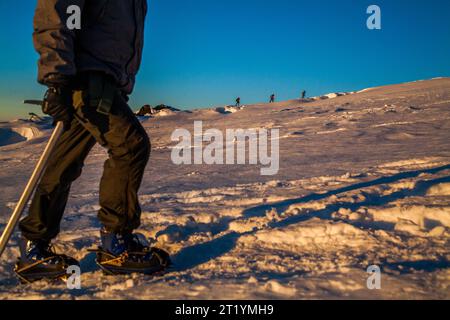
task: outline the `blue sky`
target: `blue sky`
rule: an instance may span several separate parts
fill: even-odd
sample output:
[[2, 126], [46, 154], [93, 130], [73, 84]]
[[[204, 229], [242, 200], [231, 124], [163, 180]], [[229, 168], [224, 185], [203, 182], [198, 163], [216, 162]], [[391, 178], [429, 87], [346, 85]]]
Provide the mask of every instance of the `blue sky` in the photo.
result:
[[[233, 103], [235, 96], [241, 96], [243, 104], [265, 101], [273, 91], [279, 100], [298, 97], [302, 89], [306, 89], [309, 96], [336, 91], [350, 91], [372, 86], [450, 75], [450, 0], [313, 0], [149, 0], [145, 45], [142, 66], [130, 104], [134, 109], [146, 103], [153, 105], [163, 103], [183, 108], [198, 108]], [[35, 107], [20, 105], [23, 98], [41, 98], [45, 89], [36, 83], [36, 54], [31, 43], [32, 20], [36, 0], [0, 2], [0, 105], [0, 121], [25, 115]], [[371, 31], [366, 28], [366, 8], [372, 4], [380, 5], [382, 12], [382, 31]]]

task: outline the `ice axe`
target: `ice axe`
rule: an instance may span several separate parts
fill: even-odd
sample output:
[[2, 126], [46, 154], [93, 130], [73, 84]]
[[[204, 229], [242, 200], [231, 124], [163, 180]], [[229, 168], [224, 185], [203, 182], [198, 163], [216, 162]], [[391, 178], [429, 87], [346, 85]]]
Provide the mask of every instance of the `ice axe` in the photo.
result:
[[[45, 149], [38, 162], [22, 194], [6, 226], [0, 239], [0, 258], [3, 253], [23, 212], [25, 207], [34, 191], [41, 178], [50, 157], [58, 140], [63, 132], [63, 122], [58, 122]], [[35, 100], [25, 100], [23, 103], [42, 106], [43, 101]]]

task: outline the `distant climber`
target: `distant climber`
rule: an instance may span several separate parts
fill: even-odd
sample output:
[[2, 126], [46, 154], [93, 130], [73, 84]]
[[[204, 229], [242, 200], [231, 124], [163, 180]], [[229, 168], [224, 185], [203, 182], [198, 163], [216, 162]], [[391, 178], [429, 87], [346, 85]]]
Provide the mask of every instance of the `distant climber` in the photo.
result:
[[275, 101], [275, 94], [272, 94], [270, 97], [270, 103], [274, 103]]
[[241, 102], [241, 98], [239, 96], [237, 99], [236, 97], [236, 102], [235, 106], [238, 107], [239, 107]]
[[306, 91], [304, 89], [301, 94], [301, 98], [304, 99], [305, 99], [306, 95]]

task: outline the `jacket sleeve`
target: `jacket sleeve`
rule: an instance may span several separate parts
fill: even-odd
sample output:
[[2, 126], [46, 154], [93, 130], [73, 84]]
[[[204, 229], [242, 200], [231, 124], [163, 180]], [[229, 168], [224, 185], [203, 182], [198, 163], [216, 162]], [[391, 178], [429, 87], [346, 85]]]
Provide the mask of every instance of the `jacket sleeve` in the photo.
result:
[[76, 30], [70, 30], [67, 26], [67, 20], [71, 14], [67, 12], [67, 8], [72, 5], [77, 5], [82, 11], [86, 0], [38, 0], [34, 18], [34, 25], [33, 40], [34, 46], [39, 55], [38, 66], [38, 82], [47, 85], [64, 85], [70, 83], [70, 78], [76, 74], [75, 55], [74, 49], [76, 34]]

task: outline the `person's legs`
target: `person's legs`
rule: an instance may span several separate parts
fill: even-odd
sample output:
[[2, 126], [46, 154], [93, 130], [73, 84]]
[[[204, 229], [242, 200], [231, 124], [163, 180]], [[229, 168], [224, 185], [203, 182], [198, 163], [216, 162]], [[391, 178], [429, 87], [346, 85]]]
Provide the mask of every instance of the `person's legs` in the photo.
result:
[[[95, 138], [98, 142], [108, 150], [109, 157], [104, 166], [104, 170], [100, 185], [100, 209], [98, 213], [99, 219], [108, 232], [119, 233], [128, 233], [139, 227], [141, 210], [139, 205], [137, 193], [142, 181], [143, 174], [150, 155], [150, 141], [144, 129], [121, 95], [117, 92], [109, 115], [101, 114], [93, 107], [84, 101], [81, 107], [77, 108], [77, 116], [86, 128]], [[86, 93], [82, 94], [83, 101], [88, 99]]]
[[41, 180], [37, 187], [30, 207], [28, 216], [21, 221], [19, 227], [24, 237], [28, 240], [48, 242], [59, 234], [60, 222], [64, 212], [72, 182], [80, 176], [84, 161], [92, 147], [95, 145], [95, 140], [91, 134], [80, 124], [78, 120], [74, 119], [69, 130], [63, 133], [56, 146]]
[[[137, 193], [142, 181], [143, 174], [150, 155], [150, 141], [145, 131], [121, 95], [117, 92], [110, 114], [106, 115], [98, 113], [95, 107], [91, 107], [82, 101], [74, 101], [76, 106], [76, 118], [72, 123], [71, 129], [63, 133], [50, 160], [46, 170], [38, 186], [31, 204], [28, 216], [21, 221], [19, 227], [24, 237], [28, 240], [49, 242], [57, 236], [72, 182], [80, 176], [84, 161], [96, 141], [108, 149], [109, 159], [105, 162], [103, 175], [100, 185], [100, 202], [99, 219], [108, 232], [128, 234], [139, 226], [141, 210], [139, 205]], [[82, 95], [79, 91], [77, 97], [87, 96], [85, 91]]]

